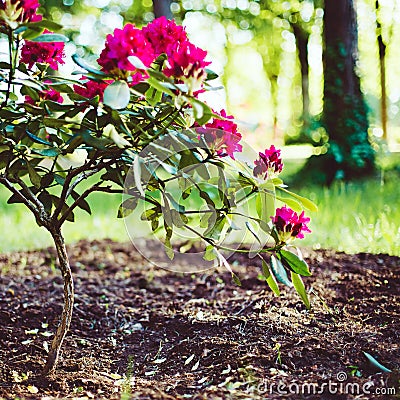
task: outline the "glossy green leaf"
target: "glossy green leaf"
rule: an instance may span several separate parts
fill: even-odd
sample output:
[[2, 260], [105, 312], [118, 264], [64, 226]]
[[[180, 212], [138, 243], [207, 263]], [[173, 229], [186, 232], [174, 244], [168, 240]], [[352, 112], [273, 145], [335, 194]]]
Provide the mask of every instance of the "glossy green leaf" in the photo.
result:
[[49, 148], [47, 149], [32, 149], [32, 152], [39, 155], [46, 157], [55, 157], [59, 155], [61, 151], [57, 148]]
[[280, 260], [278, 259], [273, 255], [271, 255], [271, 269], [274, 275], [277, 279], [280, 282], [287, 286], [292, 287], [292, 283], [289, 279], [286, 271]]
[[91, 214], [91, 209], [89, 204], [84, 198], [80, 199], [79, 198], [80, 196], [78, 192], [72, 191], [71, 194], [72, 197], [75, 201], [79, 199], [78, 203], [77, 201], [77, 206], [88, 213], [90, 216]]
[[38, 199], [41, 203], [42, 203], [45, 210], [48, 214], [50, 214], [52, 207], [52, 199], [50, 194], [45, 190], [44, 190], [39, 194]]
[[309, 276], [312, 274], [311, 273], [307, 264], [304, 260], [300, 259], [297, 255], [289, 251], [282, 249], [278, 252], [278, 256], [281, 256], [281, 261], [289, 268], [296, 273], [303, 276]]
[[277, 186], [277, 188], [288, 194], [293, 197], [301, 203], [304, 207], [310, 211], [316, 212], [318, 209], [317, 205], [310, 200], [297, 194], [290, 191], [280, 186]]
[[239, 277], [236, 274], [232, 273], [232, 279], [235, 284], [240, 287], [242, 286], [242, 284]]
[[41, 178], [40, 176], [34, 168], [30, 163], [27, 163], [28, 172], [31, 183], [37, 188], [40, 188]]
[[159, 91], [167, 94], [174, 97], [175, 95], [172, 89], [173, 87], [170, 83], [166, 82], [161, 82], [155, 78], [151, 77], [149, 77], [146, 81], [150, 86]]
[[217, 258], [217, 254], [214, 247], [215, 246], [209, 245], [207, 247], [206, 245], [205, 253], [203, 257], [204, 260], [209, 261], [215, 260]]
[[267, 264], [263, 258], [262, 261], [262, 269], [263, 275], [268, 285], [273, 292], [276, 296], [280, 296], [280, 291], [277, 283], [274, 276], [271, 272]]
[[303, 209], [300, 203], [296, 200], [292, 198], [279, 196], [280, 195], [276, 195], [276, 199], [281, 201], [296, 212], [301, 212]]
[[120, 218], [124, 218], [131, 214], [134, 210], [136, 207], [138, 203], [138, 198], [136, 197], [130, 197], [132, 198], [125, 199], [121, 204], [118, 210], [118, 214], [117, 217]]
[[300, 296], [307, 309], [310, 309], [311, 307], [307, 292], [306, 291], [304, 284], [300, 276], [292, 271], [291, 272], [291, 278], [293, 285]]
[[106, 87], [104, 91], [103, 100], [104, 104], [115, 110], [124, 109], [129, 104], [130, 98], [130, 92], [129, 87], [126, 81], [119, 80], [114, 82]]
[[37, 42], [64, 42], [64, 43], [69, 41], [69, 39], [65, 36], [61, 34], [47, 33], [46, 33], [38, 36], [33, 39], [32, 40], [32, 41]]
[[372, 355], [368, 353], [363, 351], [363, 353], [373, 366], [382, 371], [383, 372], [389, 373], [392, 372], [392, 371], [384, 366], [375, 359]]
[[105, 73], [94, 67], [90, 65], [78, 55], [77, 54], [73, 54], [75, 55], [72, 55], [72, 60], [79, 66], [89, 72], [95, 75], [103, 77], [108, 75], [105, 74]]

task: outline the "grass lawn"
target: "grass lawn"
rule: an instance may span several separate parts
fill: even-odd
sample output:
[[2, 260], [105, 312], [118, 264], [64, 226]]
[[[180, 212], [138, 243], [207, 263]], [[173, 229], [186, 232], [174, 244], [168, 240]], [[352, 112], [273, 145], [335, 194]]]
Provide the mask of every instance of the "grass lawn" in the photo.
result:
[[[378, 178], [350, 184], [337, 183], [328, 189], [318, 186], [298, 188], [297, 192], [313, 200], [319, 207], [319, 212], [311, 214], [311, 228], [313, 233], [296, 244], [320, 248], [330, 248], [351, 253], [361, 252], [386, 253], [393, 255], [400, 255], [400, 191], [398, 187], [398, 175], [393, 174], [383, 186]], [[117, 241], [128, 241], [129, 237], [126, 231], [124, 221], [115, 217], [121, 200], [121, 195], [105, 195], [96, 193], [92, 195], [92, 217], [80, 210], [76, 213], [76, 223], [65, 223], [64, 232], [67, 242], [71, 243], [83, 238], [93, 239], [110, 238]], [[1, 186], [0, 191], [0, 223], [3, 229], [0, 238], [0, 253], [16, 250], [41, 248], [53, 245], [48, 232], [37, 226], [32, 215], [24, 206], [19, 204], [7, 205], [8, 192]]]

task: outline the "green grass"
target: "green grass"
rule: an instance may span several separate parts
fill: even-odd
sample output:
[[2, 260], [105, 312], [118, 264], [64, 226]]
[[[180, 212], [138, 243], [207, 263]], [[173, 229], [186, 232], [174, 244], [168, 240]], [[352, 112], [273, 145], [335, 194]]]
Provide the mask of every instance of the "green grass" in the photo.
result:
[[[393, 174], [383, 186], [378, 178], [351, 184], [338, 183], [330, 188], [315, 187], [304, 187], [296, 190], [301, 194], [312, 199], [319, 207], [319, 213], [311, 213], [311, 228], [313, 232], [302, 241], [298, 240], [295, 244], [320, 248], [330, 248], [351, 253], [361, 252], [384, 253], [400, 256], [400, 192], [398, 184], [399, 174]], [[93, 239], [110, 238], [117, 241], [129, 241], [124, 221], [116, 218], [117, 210], [121, 200], [121, 195], [93, 194], [91, 200], [93, 215], [91, 216], [82, 211], [76, 212], [76, 223], [65, 223], [64, 228], [64, 235], [68, 243], [75, 242], [82, 238]], [[11, 205], [5, 204], [9, 195], [5, 188], [0, 188], [0, 224], [2, 232], [0, 236], [0, 252], [41, 248], [53, 245], [50, 236], [43, 228], [39, 228], [29, 211], [23, 205], [15, 204]]]
[[[116, 218], [118, 208], [122, 198], [122, 195], [110, 195], [98, 193], [93, 193], [91, 199], [92, 215], [88, 215], [85, 211], [77, 210], [75, 217], [76, 223], [66, 222], [63, 227], [63, 233], [67, 243], [72, 243], [84, 238], [93, 239], [110, 238], [117, 241], [128, 241], [129, 239], [125, 226], [124, 221]], [[24, 250], [40, 248], [52, 246], [52, 240], [48, 232], [43, 228], [37, 226], [34, 218], [29, 210], [22, 204], [6, 204], [9, 194], [2, 186], [0, 189], [0, 226], [2, 227], [0, 237], [0, 253], [18, 250]]]
[[399, 178], [398, 174], [383, 184], [378, 179], [355, 183], [337, 183], [330, 188], [313, 187], [300, 189], [299, 193], [313, 200], [319, 207], [319, 212], [310, 215], [312, 220], [310, 225], [312, 233], [301, 241], [302, 245], [311, 246], [315, 248], [331, 248], [349, 253], [363, 252], [378, 253], [387, 253], [393, 255], [400, 255], [400, 192], [398, 182]]

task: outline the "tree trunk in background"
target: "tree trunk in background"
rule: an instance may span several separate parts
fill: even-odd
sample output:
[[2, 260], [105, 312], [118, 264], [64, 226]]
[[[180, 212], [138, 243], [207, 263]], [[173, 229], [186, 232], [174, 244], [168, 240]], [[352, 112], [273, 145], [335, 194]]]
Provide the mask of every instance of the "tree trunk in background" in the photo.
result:
[[329, 148], [326, 157], [328, 161], [324, 167], [325, 179], [329, 184], [335, 178], [351, 179], [370, 174], [374, 171], [374, 152], [368, 138], [368, 128], [367, 107], [360, 89], [360, 80], [355, 72], [357, 52], [357, 29], [356, 12], [353, 0], [341, 0], [331, 1], [325, 1], [324, 27], [325, 50], [323, 55], [324, 75], [324, 99], [323, 122], [329, 136]]
[[307, 128], [310, 120], [309, 107], [310, 102], [309, 97], [309, 76], [308, 53], [308, 41], [309, 37], [308, 33], [297, 24], [293, 23], [291, 25], [296, 39], [296, 43], [298, 51], [298, 55], [300, 63], [301, 72], [302, 92], [302, 112], [303, 130]]
[[387, 130], [387, 104], [386, 81], [386, 68], [385, 64], [386, 56], [386, 45], [383, 40], [382, 33], [382, 27], [378, 16], [379, 4], [379, 0], [376, 0], [375, 5], [376, 13], [377, 35], [378, 47], [379, 51], [380, 69], [381, 100], [380, 102], [381, 108], [381, 121], [383, 133], [382, 139], [386, 140], [388, 139]]
[[171, 5], [171, 0], [153, 0], [153, 7], [155, 18], [159, 17], [164, 16], [168, 19], [173, 19], [173, 17], [172, 12], [170, 7]]

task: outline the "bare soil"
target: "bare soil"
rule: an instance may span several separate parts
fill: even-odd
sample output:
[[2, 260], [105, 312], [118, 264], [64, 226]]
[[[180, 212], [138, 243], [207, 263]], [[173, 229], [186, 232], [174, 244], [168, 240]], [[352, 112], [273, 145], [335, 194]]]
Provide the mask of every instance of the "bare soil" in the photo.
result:
[[[82, 241], [68, 248], [75, 279], [76, 301], [72, 326], [64, 345], [59, 367], [53, 375], [44, 378], [40, 374], [62, 307], [62, 280], [56, 267], [54, 249], [0, 255], [0, 399], [40, 399], [63, 398], [110, 399], [283, 399], [383, 399], [400, 398], [400, 320], [399, 315], [400, 293], [400, 259], [394, 256], [365, 254], [350, 255], [328, 251], [303, 251], [314, 275], [304, 280], [311, 292], [312, 310], [308, 312], [292, 288], [282, 287], [282, 297], [275, 297], [263, 281], [259, 279], [260, 267], [257, 260], [237, 256], [233, 263], [235, 272], [242, 278], [242, 286], [238, 288], [232, 281], [229, 273], [223, 270], [189, 275], [152, 267], [131, 245], [104, 240], [92, 242]], [[383, 372], [368, 361], [363, 352], [368, 352], [392, 372]]]

